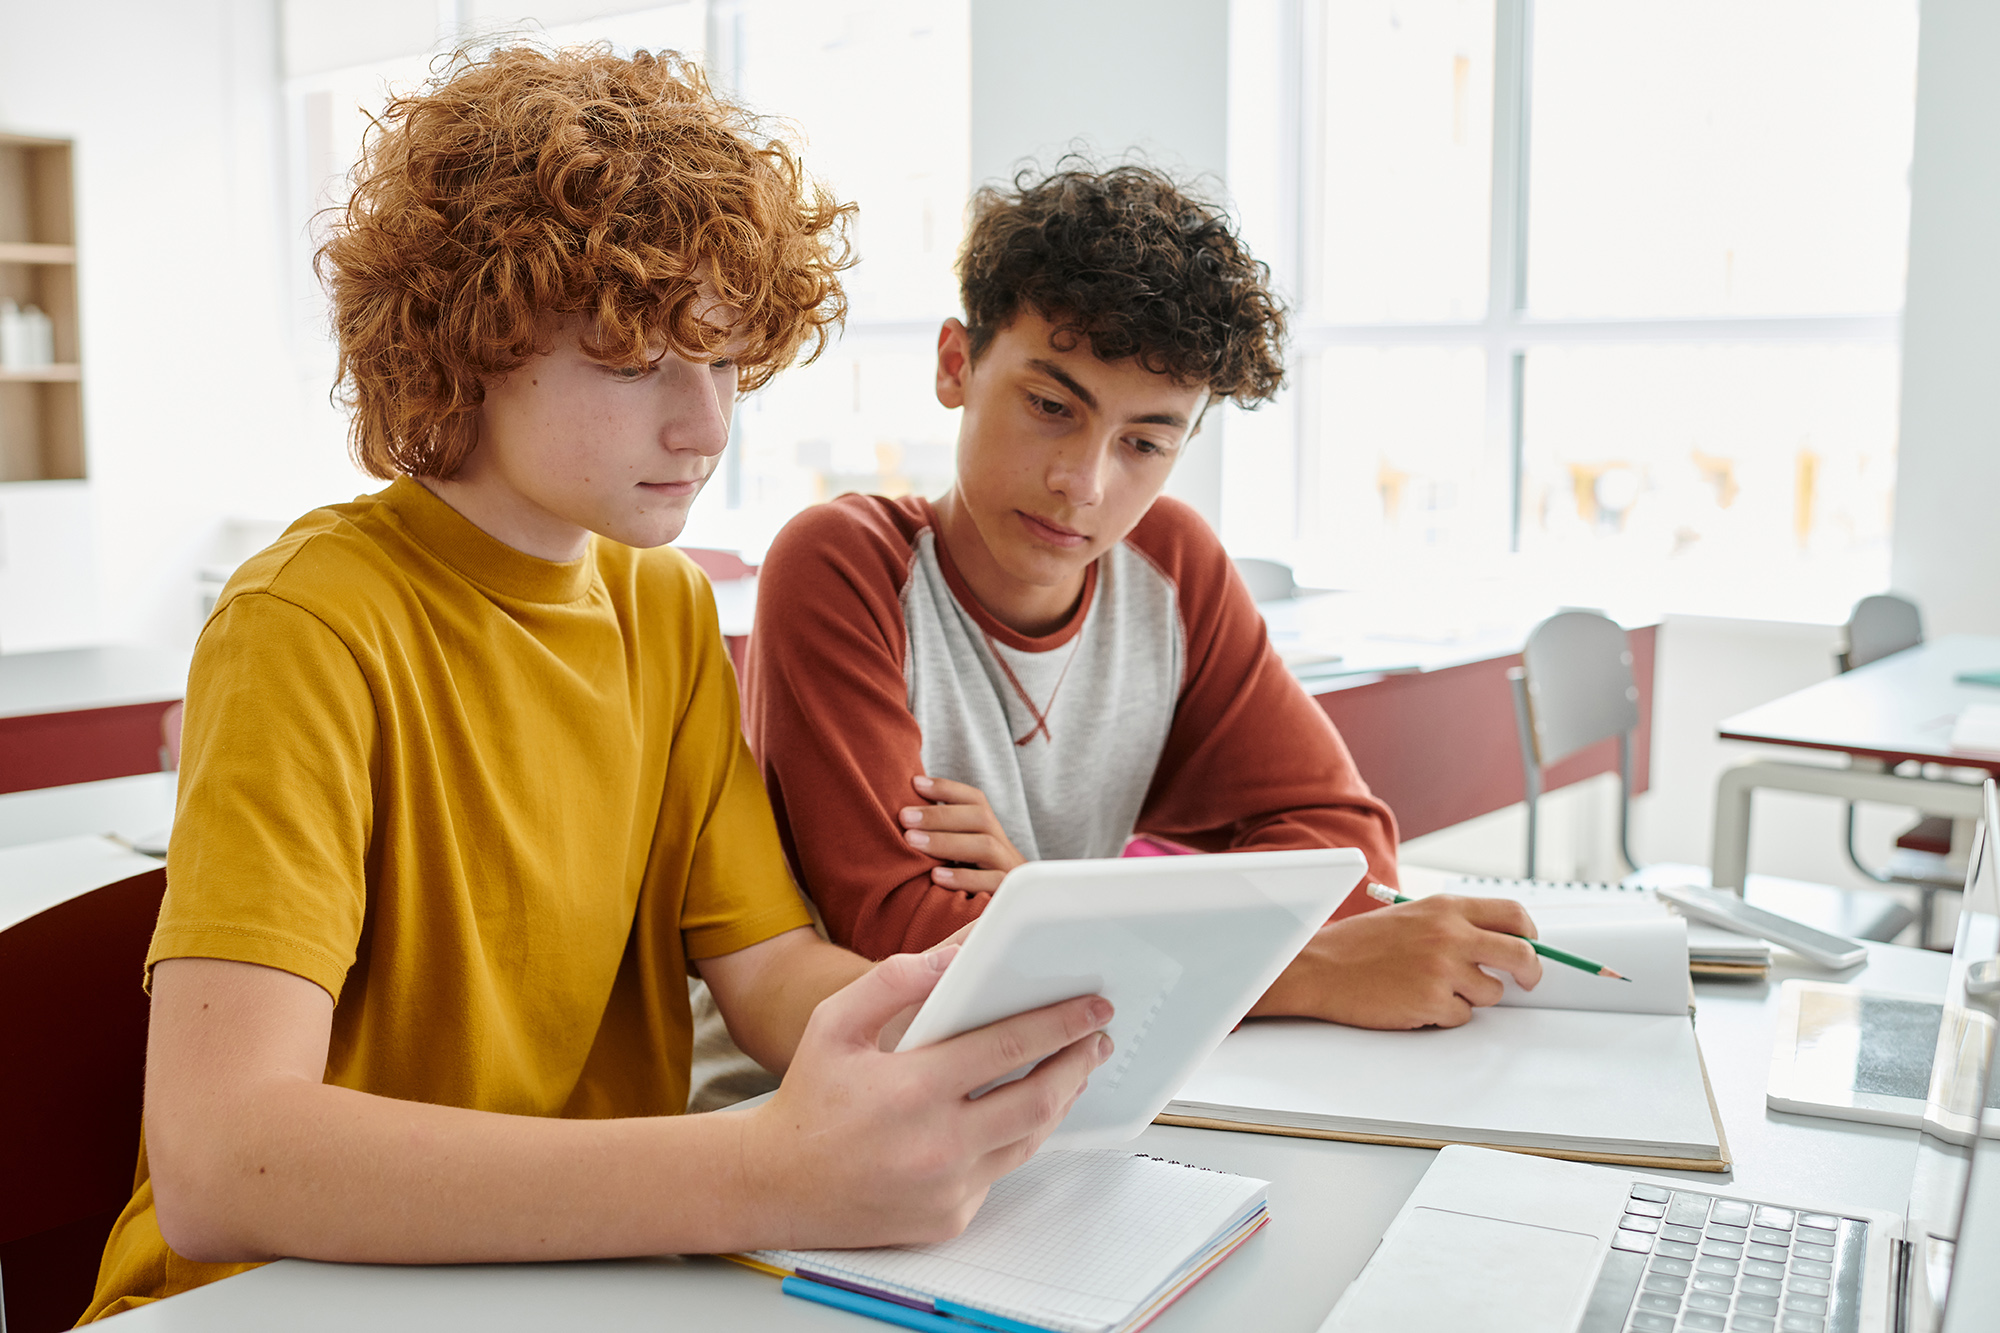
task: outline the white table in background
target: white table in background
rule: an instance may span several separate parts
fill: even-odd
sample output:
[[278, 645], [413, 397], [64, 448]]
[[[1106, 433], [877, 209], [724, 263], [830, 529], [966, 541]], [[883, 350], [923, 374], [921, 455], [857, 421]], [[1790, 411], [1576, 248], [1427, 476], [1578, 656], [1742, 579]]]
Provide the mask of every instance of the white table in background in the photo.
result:
[[111, 835], [131, 842], [151, 838], [172, 824], [177, 776], [174, 772], [156, 772], [0, 794], [0, 849], [79, 835]]

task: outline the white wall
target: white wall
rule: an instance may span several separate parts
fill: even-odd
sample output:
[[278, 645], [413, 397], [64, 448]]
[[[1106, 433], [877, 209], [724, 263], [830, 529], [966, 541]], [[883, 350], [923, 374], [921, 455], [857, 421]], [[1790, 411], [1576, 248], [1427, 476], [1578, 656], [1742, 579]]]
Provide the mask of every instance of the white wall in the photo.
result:
[[[1106, 161], [1137, 152], [1156, 165], [1182, 175], [1206, 176], [1209, 194], [1221, 195], [1227, 165], [1230, 4], [1224, 0], [971, 0], [971, 177], [974, 184], [1005, 180], [1030, 161], [1045, 169], [1074, 147]], [[1220, 526], [1223, 432], [1217, 412], [1179, 464], [1168, 491], [1190, 502], [1214, 525]]]
[[[335, 441], [306, 444], [284, 265], [282, 143], [276, 0], [92, 0], [88, 3], [38, 4], [9, 0], [0, 19], [0, 128], [74, 139], [85, 417], [98, 599], [89, 637], [185, 645], [199, 624], [195, 571], [229, 515], [297, 512], [358, 489]], [[73, 554], [54, 549], [37, 557], [56, 563]]]
[[1903, 394], [1892, 568], [1893, 584], [1923, 605], [1928, 633], [1969, 632], [2000, 633], [2000, 78], [2000, 6], [1989, 0], [1923, 0], [1921, 10], [1908, 289], [1904, 327]]

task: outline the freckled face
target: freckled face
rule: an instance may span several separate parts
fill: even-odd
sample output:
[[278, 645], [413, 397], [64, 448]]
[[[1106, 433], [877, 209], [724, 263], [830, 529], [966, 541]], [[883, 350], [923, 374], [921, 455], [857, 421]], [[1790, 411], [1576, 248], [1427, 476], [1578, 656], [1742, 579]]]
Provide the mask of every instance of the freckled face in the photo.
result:
[[1208, 395], [1129, 359], [1107, 364], [1091, 353], [1087, 339], [1065, 351], [1053, 345], [1054, 324], [1026, 309], [994, 338], [976, 362], [969, 361], [964, 326], [950, 320], [939, 337], [938, 396], [946, 407], [962, 407], [955, 487], [942, 516], [952, 554], [983, 602], [1004, 620], [1012, 609], [1031, 621], [1061, 614], [1078, 593], [1088, 564], [1129, 535], [1159, 495]]
[[559, 559], [581, 554], [586, 530], [635, 547], [656, 547], [679, 536], [694, 498], [711, 475], [726, 443], [739, 372], [732, 358], [693, 362], [667, 349], [646, 364], [609, 366], [588, 357], [579, 346], [584, 321], [570, 318], [555, 329], [547, 351], [487, 388], [479, 416], [479, 443], [453, 482], [469, 483], [506, 511], [508, 530], [524, 534], [527, 540], [502, 539], [537, 554]]

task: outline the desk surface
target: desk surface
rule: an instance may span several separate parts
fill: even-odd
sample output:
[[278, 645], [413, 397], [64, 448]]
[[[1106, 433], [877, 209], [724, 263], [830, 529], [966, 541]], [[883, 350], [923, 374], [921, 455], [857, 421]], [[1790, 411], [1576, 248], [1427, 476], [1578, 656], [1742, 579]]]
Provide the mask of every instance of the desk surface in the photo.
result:
[[86, 834], [0, 848], [0, 931], [63, 902], [130, 877], [159, 869], [164, 861], [140, 854], [107, 837]]
[[[258, 1331], [278, 1325], [298, 1330], [536, 1330], [586, 1326], [596, 1330], [756, 1328], [857, 1333], [882, 1326], [781, 1295], [775, 1280], [713, 1258], [665, 1258], [594, 1263], [440, 1268], [351, 1266], [285, 1261], [118, 1317], [118, 1330]], [[1434, 1157], [1426, 1150], [1155, 1126], [1138, 1139], [1134, 1149], [1271, 1180], [1270, 1225], [1157, 1320], [1158, 1333], [1229, 1327], [1312, 1331], [1372, 1254], [1379, 1237]], [[1768, 1198], [1903, 1210], [1915, 1155], [1913, 1132], [1767, 1112], [1763, 1104], [1778, 983], [1788, 974], [1828, 979], [1830, 975], [1781, 952], [1769, 983], [1702, 983], [1697, 1026], [1737, 1167], [1733, 1175], [1674, 1172], [1700, 1188], [1726, 1188]], [[1950, 960], [1924, 951], [1871, 944], [1868, 965], [1832, 977], [1913, 993], [1941, 993]]]
[[1970, 703], [2000, 704], [2000, 689], [1956, 682], [1958, 673], [2000, 669], [2000, 636], [1955, 635], [1941, 638], [1883, 659], [1724, 720], [1717, 729], [1721, 739], [1836, 751], [1895, 763], [1912, 760], [1988, 768], [2000, 775], [2000, 760], [1952, 752], [1949, 739], [1958, 714]]
[[[1429, 672], [1519, 654], [1534, 625], [1564, 608], [1552, 603], [1510, 603], [1488, 608], [1415, 608], [1392, 604], [1379, 595], [1355, 593], [1316, 593], [1258, 604], [1272, 642], [1304, 685], [1315, 694], [1353, 687], [1384, 676]], [[1657, 622], [1653, 617], [1616, 617], [1628, 630]]]
[[0, 654], [0, 717], [28, 716], [172, 701], [184, 697], [190, 658], [187, 654], [134, 646], [99, 646], [28, 653]]

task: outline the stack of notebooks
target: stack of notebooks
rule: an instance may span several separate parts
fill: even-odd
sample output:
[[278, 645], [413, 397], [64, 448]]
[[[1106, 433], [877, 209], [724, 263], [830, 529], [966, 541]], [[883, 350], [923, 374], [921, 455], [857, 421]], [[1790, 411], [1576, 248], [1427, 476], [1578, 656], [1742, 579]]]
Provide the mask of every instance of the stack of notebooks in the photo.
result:
[[[1559, 927], [1576, 922], [1655, 918], [1673, 915], [1674, 910], [1645, 887], [1608, 883], [1561, 882], [1471, 877], [1451, 879], [1440, 891], [1468, 896], [1509, 898], [1524, 904], [1542, 928]], [[1688, 924], [1688, 958], [1690, 975], [1710, 979], [1763, 979], [1768, 973], [1771, 960], [1770, 945], [1763, 940], [1692, 920]]]
[[784, 1279], [784, 1292], [908, 1327], [946, 1333], [1122, 1333], [1141, 1328], [1265, 1223], [1268, 1182], [1116, 1150], [1046, 1151], [996, 1183], [964, 1234], [941, 1243], [851, 1250], [766, 1250], [730, 1257]]
[[[1462, 1027], [1401, 1032], [1371, 1031], [1306, 1020], [1252, 1020], [1227, 1037], [1158, 1117], [1168, 1124], [1430, 1147], [1458, 1143], [1658, 1169], [1725, 1171], [1731, 1163], [1692, 1021], [1689, 926], [1642, 890], [1461, 880], [1442, 886], [1453, 893], [1517, 897], [1529, 905], [1543, 940], [1608, 965], [1632, 980], [1624, 983], [1544, 961], [1542, 983], [1525, 993], [1508, 980], [1500, 1005], [1477, 1010]], [[1763, 943], [1736, 938], [1717, 942], [1751, 965]]]

